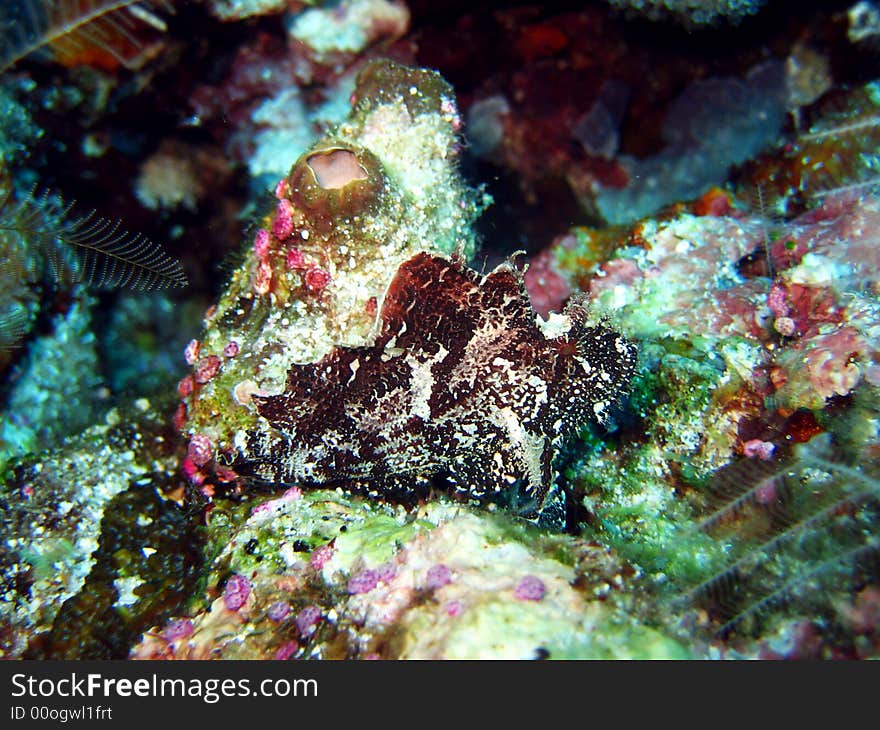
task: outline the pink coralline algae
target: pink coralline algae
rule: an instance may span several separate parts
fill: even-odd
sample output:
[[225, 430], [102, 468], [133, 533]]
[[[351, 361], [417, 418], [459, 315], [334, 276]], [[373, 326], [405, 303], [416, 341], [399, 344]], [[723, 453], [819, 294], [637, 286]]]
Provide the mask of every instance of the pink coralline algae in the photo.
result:
[[231, 611], [237, 611], [243, 607], [247, 601], [251, 591], [251, 586], [249, 581], [246, 577], [237, 574], [231, 576], [228, 580], [224, 589], [223, 598], [225, 607]]
[[291, 487], [284, 492], [279, 498], [265, 501], [256, 505], [251, 512], [251, 516], [275, 512], [283, 508], [284, 504], [300, 499], [303, 496], [301, 490], [297, 487]]
[[253, 245], [254, 255], [260, 260], [264, 260], [269, 255], [271, 242], [269, 233], [267, 230], [260, 228], [255, 236]]
[[294, 640], [290, 640], [281, 645], [276, 652], [274, 660], [283, 661], [290, 659], [299, 650], [299, 646], [298, 642]]
[[196, 339], [192, 339], [187, 345], [184, 351], [184, 356], [185, 362], [189, 365], [193, 365], [198, 358], [200, 347], [200, 342]]
[[194, 633], [194, 628], [191, 620], [186, 618], [177, 618], [169, 621], [162, 633], [162, 637], [170, 643], [187, 638]]
[[293, 218], [293, 207], [290, 201], [286, 199], [283, 199], [278, 202], [276, 214], [273, 224], [272, 232], [279, 241], [283, 241], [290, 237], [294, 229]]
[[517, 584], [514, 590], [514, 597], [519, 600], [528, 601], [538, 601], [542, 600], [545, 594], [545, 585], [541, 579], [533, 575], [525, 575]]
[[200, 486], [205, 482], [206, 476], [192, 460], [187, 457], [181, 462], [181, 470], [188, 481], [195, 486]]
[[348, 592], [353, 595], [368, 593], [374, 589], [378, 583], [378, 575], [375, 570], [366, 569], [357, 573], [349, 579], [347, 586]]
[[321, 570], [324, 566], [332, 557], [335, 549], [329, 543], [318, 547], [311, 553], [309, 562], [312, 567], [317, 570]]
[[464, 611], [464, 604], [459, 600], [453, 600], [445, 603], [445, 610], [447, 615], [452, 618], [460, 617]]
[[773, 456], [776, 446], [771, 442], [765, 441], [758, 439], [753, 439], [746, 441], [743, 445], [743, 454], [748, 458], [755, 458], [766, 461], [770, 460]]
[[176, 432], [181, 433], [186, 425], [188, 409], [185, 403], [180, 402], [175, 410], [172, 420], [172, 426]]
[[217, 481], [224, 484], [235, 482], [238, 478], [238, 474], [233, 470], [220, 465], [214, 465], [214, 475]]
[[196, 367], [194, 375], [195, 382], [201, 384], [207, 383], [216, 375], [220, 368], [221, 364], [221, 359], [215, 355], [209, 355], [199, 361]]
[[305, 277], [306, 287], [313, 293], [318, 293], [327, 287], [331, 280], [330, 273], [318, 266], [307, 271]]
[[437, 564], [428, 569], [425, 580], [425, 587], [429, 590], [436, 590], [452, 582], [452, 577], [451, 570], [444, 564]]
[[384, 583], [388, 583], [394, 579], [397, 574], [397, 566], [391, 562], [387, 562], [376, 568], [377, 581]]
[[258, 263], [254, 281], [254, 291], [260, 295], [265, 295], [269, 293], [271, 289], [272, 277], [272, 268], [269, 260], [263, 260]]
[[525, 285], [529, 293], [533, 307], [537, 313], [545, 317], [552, 311], [562, 311], [565, 302], [570, 296], [572, 292], [571, 287], [567, 280], [555, 269], [553, 261], [555, 257], [549, 249], [540, 253], [532, 259], [524, 276]]
[[[615, 308], [624, 321], [632, 315], [641, 337], [651, 339], [661, 330], [668, 337], [704, 337], [716, 344], [734, 337], [753, 344], [753, 372], [739, 372], [748, 386], [765, 397], [773, 394], [776, 407], [784, 417], [801, 408], [821, 410], [829, 399], [851, 394], [879, 359], [876, 333], [880, 328], [880, 311], [870, 289], [880, 263], [878, 232], [880, 228], [880, 198], [841, 194], [827, 198], [820, 207], [790, 221], [776, 222], [738, 211], [736, 216], [696, 217], [689, 215], [637, 224], [621, 236], [620, 255], [602, 264], [589, 283], [592, 296]], [[556, 248], [560, 262], [577, 260], [582, 253]], [[652, 311], [643, 311], [641, 302], [652, 301]]]
[[301, 636], [307, 636], [313, 632], [315, 627], [322, 617], [322, 612], [320, 608], [316, 606], [308, 606], [300, 611], [295, 618], [295, 622]]
[[807, 351], [804, 358], [806, 362], [810, 382], [817, 393], [822, 397], [827, 399], [835, 395], [846, 395], [853, 390], [858, 383], [861, 373], [855, 361], [866, 354], [868, 349], [855, 329], [844, 327], [833, 333], [819, 336], [813, 339], [812, 345]]
[[212, 441], [206, 436], [202, 434], [195, 434], [190, 437], [187, 453], [188, 458], [197, 466], [201, 467], [213, 460], [214, 456], [214, 447]]
[[191, 375], [187, 375], [179, 381], [177, 388], [180, 397], [185, 398], [192, 394], [195, 384], [194, 379]]
[[288, 617], [291, 612], [291, 607], [289, 603], [283, 601], [279, 601], [270, 605], [267, 610], [267, 615], [270, 620], [277, 622], [282, 621]]
[[298, 247], [292, 247], [287, 251], [286, 262], [287, 268], [293, 270], [300, 270], [305, 268], [305, 261], [303, 253]]
[[784, 317], [789, 315], [790, 307], [787, 301], [788, 295], [785, 287], [780, 281], [775, 281], [770, 288], [767, 299], [767, 305], [776, 317]]

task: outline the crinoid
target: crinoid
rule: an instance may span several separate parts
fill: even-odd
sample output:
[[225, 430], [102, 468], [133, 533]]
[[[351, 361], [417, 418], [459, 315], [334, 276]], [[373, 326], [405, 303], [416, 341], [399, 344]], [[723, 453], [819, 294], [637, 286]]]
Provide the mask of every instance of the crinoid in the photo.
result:
[[120, 221], [112, 221], [98, 216], [94, 210], [80, 216], [73, 213], [73, 205], [48, 191], [39, 194], [33, 191], [17, 200], [9, 193], [0, 203], [0, 232], [19, 237], [35, 255], [45, 261], [53, 277], [59, 282], [71, 284], [77, 283], [100, 288], [128, 287], [142, 291], [187, 285], [187, 281], [180, 262], [170, 256], [157, 244], [138, 233], [132, 234], [124, 229]]
[[23, 58], [41, 50], [60, 62], [71, 66], [81, 62], [112, 67], [120, 65], [130, 68], [139, 66], [143, 62], [145, 53], [151, 45], [150, 36], [164, 33], [167, 29], [161, 13], [173, 13], [172, 0], [7, 0], [0, 11], [0, 72], [5, 71]]

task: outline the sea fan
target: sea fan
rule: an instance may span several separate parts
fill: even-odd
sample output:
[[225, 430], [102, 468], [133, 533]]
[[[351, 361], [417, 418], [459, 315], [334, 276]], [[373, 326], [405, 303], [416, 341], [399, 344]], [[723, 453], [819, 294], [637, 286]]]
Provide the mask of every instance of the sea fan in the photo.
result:
[[149, 44], [145, 39], [144, 30], [163, 33], [167, 30], [164, 22], [154, 9], [169, 13], [173, 12], [172, 0], [9, 0], [0, 11], [0, 72], [4, 71], [26, 56], [38, 50], [46, 50], [61, 62], [71, 65], [81, 62], [107, 66], [137, 67], [142, 63], [144, 50]]
[[72, 214], [73, 205], [64, 203], [60, 198], [47, 191], [39, 195], [33, 192], [17, 202], [12, 202], [10, 194], [0, 204], [0, 230], [20, 235], [30, 248], [44, 258], [55, 280], [66, 283], [79, 283], [100, 288], [127, 287], [144, 291], [186, 285], [187, 281], [180, 262], [170, 256], [158, 245], [138, 233], [132, 234], [123, 229], [120, 222], [100, 218], [94, 211], [78, 216]]

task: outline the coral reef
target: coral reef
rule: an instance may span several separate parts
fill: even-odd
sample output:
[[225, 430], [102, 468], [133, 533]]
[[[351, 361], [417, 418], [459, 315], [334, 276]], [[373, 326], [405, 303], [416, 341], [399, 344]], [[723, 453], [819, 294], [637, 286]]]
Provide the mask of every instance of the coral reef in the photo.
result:
[[101, 424], [93, 425], [55, 450], [4, 466], [2, 524], [5, 538], [0, 557], [4, 588], [0, 604], [0, 649], [4, 658], [122, 658], [133, 638], [153, 622], [180, 610], [181, 600], [191, 591], [199, 561], [199, 540], [183, 510], [169, 498], [175, 487], [169, 475], [176, 468], [175, 446], [153, 404], [140, 399], [127, 411], [110, 411]]
[[[6, 409], [2, 421], [2, 447], [0, 451], [0, 462], [14, 455], [31, 453], [56, 445], [63, 437], [87, 427], [101, 413], [99, 389], [102, 385], [98, 370], [98, 356], [95, 336], [91, 329], [92, 302], [87, 296], [72, 305], [67, 313], [56, 317], [50, 333], [32, 342], [25, 357], [13, 370], [11, 377], [14, 384], [7, 396]], [[65, 353], [63, 358], [58, 356], [59, 351]]]
[[[194, 3], [19, 0], [0, 12], [28, 7], [27, 38], [1, 33], [0, 124], [0, 366], [4, 372], [0, 494], [0, 653], [4, 658], [295, 659], [513, 658], [877, 658], [879, 645], [880, 323], [878, 260], [876, 3], [813, 2], [796, 14], [779, 3], [618, 2], [577, 4], [223, 0]], [[77, 194], [84, 217], [46, 190]], [[150, 292], [86, 291], [129, 282]], [[131, 20], [130, 43], [112, 27]]]
[[243, 265], [234, 272], [228, 289], [206, 319], [206, 331], [190, 356], [194, 375], [181, 384], [186, 410], [186, 433], [206, 435], [220, 452], [232, 452], [235, 434], [254, 429], [258, 418], [250, 396], [281, 392], [293, 364], [315, 362], [337, 345], [362, 346], [368, 342], [383, 296], [396, 267], [419, 251], [471, 255], [475, 244], [470, 224], [486, 202], [485, 196], [463, 185], [456, 168], [458, 117], [451, 89], [436, 73], [405, 68], [389, 62], [376, 62], [361, 71], [350, 118], [295, 161], [288, 176], [277, 183], [275, 208], [255, 234]]
[[880, 141], [880, 87], [876, 81], [830, 94], [811, 109], [805, 128], [781, 148], [770, 151], [745, 165], [737, 177], [738, 187], [744, 197], [751, 196], [764, 215], [781, 216], [797, 215], [813, 207], [829, 194], [848, 191], [854, 193], [877, 191], [877, 146]]
[[397, 39], [408, 30], [410, 16], [408, 7], [401, 0], [343, 0], [330, 7], [318, 7], [307, 9], [291, 18], [289, 33], [292, 39], [303, 46], [309, 56], [322, 65], [330, 65], [346, 55], [358, 54], [374, 43]]
[[438, 500], [413, 515], [392, 506], [319, 490], [305, 493], [293, 488], [277, 498], [211, 515], [209, 543], [217, 549], [206, 583], [208, 606], [151, 628], [132, 651], [133, 659], [333, 658], [685, 658], [688, 653], [674, 641], [628, 617], [624, 608], [630, 599], [619, 592], [628, 568], [611, 552], [587, 541], [545, 533], [505, 515], [494, 515]]
[[[840, 531], [869, 535], [876, 530], [870, 488], [867, 507], [860, 506], [863, 487], [841, 472], [849, 462], [867, 466], [879, 440], [876, 428], [880, 310], [868, 270], [874, 267], [877, 199], [844, 192], [827, 196], [821, 206], [789, 221], [770, 220], [736, 209], [728, 195], [713, 193], [690, 206], [704, 215], [676, 210], [613, 233], [611, 254], [606, 232], [580, 231], [560, 239], [550, 253], [552, 272], [571, 290], [588, 287], [595, 307], [612, 311], [616, 327], [639, 344], [642, 364], [634, 379], [630, 406], [647, 441], [620, 441], [613, 450], [599, 434], [589, 433], [568, 474], [587, 511], [590, 528], [667, 587], [681, 586], [739, 586], [739, 600], [723, 599], [724, 609], [710, 614], [716, 630], [726, 634], [746, 618], [765, 617], [773, 603], [802, 587], [797, 577], [827, 573], [831, 565], [857, 572], [876, 548], [874, 541], [844, 539]], [[832, 434], [838, 454], [820, 463], [803, 455], [791, 460], [791, 444], [809, 442], [825, 430]], [[746, 559], [766, 566], [768, 549], [785, 547], [784, 554], [756, 584], [746, 589]], [[773, 530], [796, 527], [813, 543], [805, 555], [792, 557], [785, 542]], [[827, 581], [815, 600], [799, 603], [807, 616], [844, 599]], [[701, 518], [712, 490], [727, 485], [720, 518]], [[828, 505], [837, 503], [852, 519], [826, 520]], [[716, 567], [739, 549], [743, 559], [735, 571]], [[760, 520], [771, 520], [764, 541], [751, 541]], [[771, 482], [774, 474], [787, 474], [792, 494]], [[719, 537], [715, 521], [737, 525]], [[758, 504], [757, 511], [742, 510], [743, 500]]]

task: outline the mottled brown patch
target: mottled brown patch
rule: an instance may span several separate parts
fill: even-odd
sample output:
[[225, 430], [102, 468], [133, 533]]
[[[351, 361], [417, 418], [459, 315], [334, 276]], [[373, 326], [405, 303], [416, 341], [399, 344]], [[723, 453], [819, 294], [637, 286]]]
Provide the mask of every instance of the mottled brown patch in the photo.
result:
[[389, 287], [381, 309], [381, 328], [372, 347], [336, 348], [317, 363], [293, 366], [283, 394], [252, 398], [265, 422], [263, 429], [248, 433], [240, 445], [241, 461], [236, 470], [274, 482], [367, 484], [379, 495], [443, 474], [458, 490], [477, 496], [501, 490], [522, 478], [539, 508], [555, 478], [552, 463], [562, 439], [589, 418], [600, 419], [625, 387], [635, 366], [636, 348], [606, 326], [586, 326], [581, 303], [568, 307], [565, 334], [549, 338], [539, 326], [519, 272], [505, 264], [483, 277], [457, 260], [421, 253], [402, 264]]

